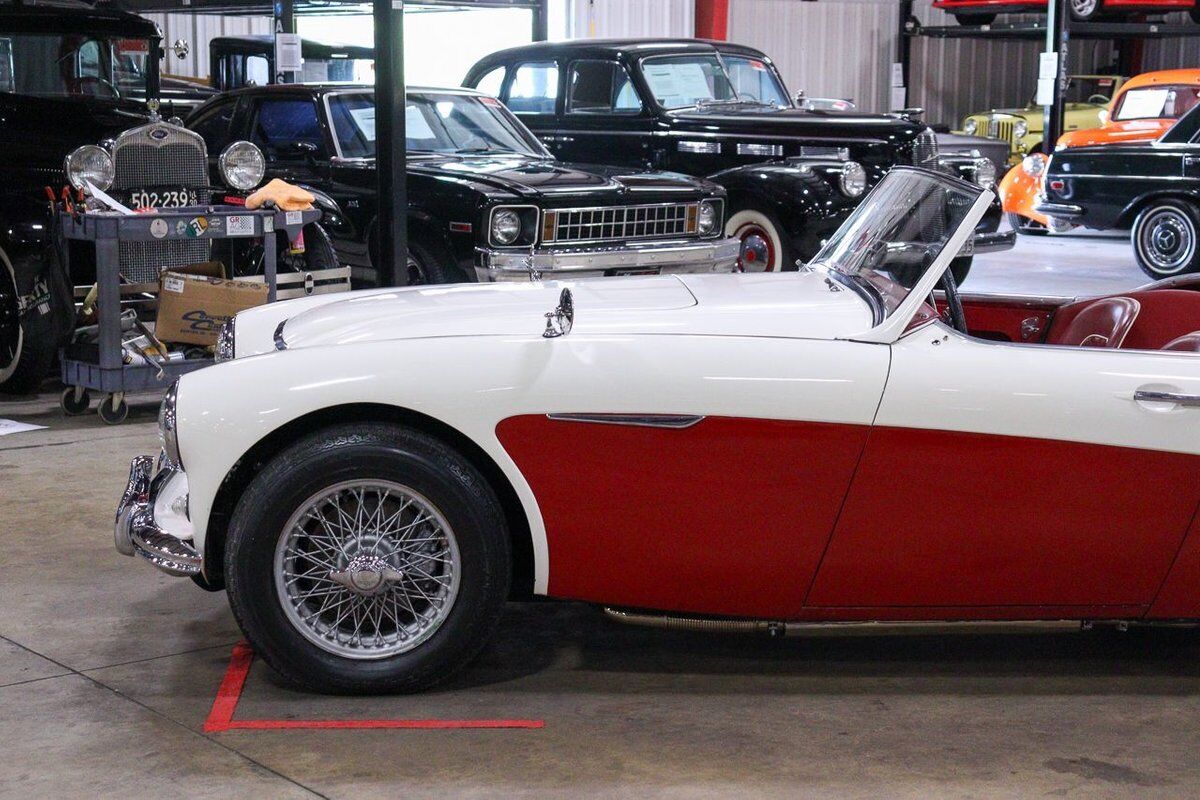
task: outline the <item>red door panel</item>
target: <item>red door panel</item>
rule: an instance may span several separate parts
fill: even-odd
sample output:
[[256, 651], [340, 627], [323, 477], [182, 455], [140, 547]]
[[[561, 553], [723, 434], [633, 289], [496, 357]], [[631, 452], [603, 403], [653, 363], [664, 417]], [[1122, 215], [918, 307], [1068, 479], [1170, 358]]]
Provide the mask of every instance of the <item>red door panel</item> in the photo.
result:
[[826, 556], [807, 601], [808, 606], [1044, 606], [1149, 605], [1174, 558], [1196, 506], [1196, 486], [1200, 484], [1200, 458], [1191, 455], [1052, 440], [906, 428], [874, 428]]
[[1147, 616], [1156, 619], [1200, 619], [1200, 513], [1194, 517], [1188, 534]]
[[539, 414], [506, 418], [497, 428], [497, 436], [531, 486], [545, 522], [549, 552], [549, 595], [633, 607], [779, 619], [797, 617], [867, 436], [866, 426], [712, 417], [680, 430], [555, 420]]
[[[961, 299], [970, 334], [979, 338], [995, 341], [1024, 342], [1039, 342], [1043, 340], [1052, 316], [1062, 303], [1046, 300], [964, 295]], [[939, 295], [937, 299], [938, 313], [946, 312], [945, 300]]]

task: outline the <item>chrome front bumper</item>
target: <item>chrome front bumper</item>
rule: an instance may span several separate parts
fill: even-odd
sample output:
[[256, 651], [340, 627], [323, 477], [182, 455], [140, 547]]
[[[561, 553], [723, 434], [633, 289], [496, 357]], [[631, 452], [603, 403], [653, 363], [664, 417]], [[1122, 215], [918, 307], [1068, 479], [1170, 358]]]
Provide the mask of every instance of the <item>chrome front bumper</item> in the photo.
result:
[[[202, 555], [192, 546], [190, 525], [186, 523], [187, 477], [175, 466], [166, 463], [155, 473], [153, 457], [139, 456], [132, 460], [128, 483], [116, 513], [114, 533], [116, 550], [124, 555], [142, 557], [167, 574], [180, 577], [199, 576], [203, 565]], [[160, 521], [159, 517], [170, 517], [172, 532]]]
[[533, 273], [540, 273], [542, 278], [572, 277], [576, 278], [623, 274], [712, 273], [731, 272], [736, 268], [741, 245], [737, 238], [713, 240], [674, 242], [629, 246], [523, 251], [478, 250], [477, 279], [482, 282], [520, 280], [530, 280]]

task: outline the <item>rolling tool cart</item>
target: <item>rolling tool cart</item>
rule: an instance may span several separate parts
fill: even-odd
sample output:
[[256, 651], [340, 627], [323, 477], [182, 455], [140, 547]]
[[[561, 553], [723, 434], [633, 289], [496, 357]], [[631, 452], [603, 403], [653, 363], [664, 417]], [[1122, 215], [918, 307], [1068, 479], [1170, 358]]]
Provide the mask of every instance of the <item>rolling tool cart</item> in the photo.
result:
[[[193, 206], [136, 214], [59, 212], [57, 221], [62, 238], [95, 242], [98, 338], [96, 344], [69, 344], [62, 353], [61, 376], [66, 388], [60, 401], [67, 414], [81, 414], [89, 408], [91, 390], [105, 394], [97, 411], [107, 424], [121, 423], [128, 415], [125, 393], [166, 388], [177, 376], [213, 364], [212, 356], [173, 358], [160, 351], [155, 356], [147, 352], [141, 363], [126, 363], [122, 337], [121, 286], [124, 260], [141, 261], [153, 243], [161, 243], [170, 252], [198, 244], [211, 245], [203, 240], [266, 237], [262, 251], [262, 281], [267, 285], [267, 303], [276, 300], [276, 252], [268, 238], [285, 229], [293, 242], [303, 227], [320, 219], [320, 211], [249, 210], [236, 206]], [[182, 264], [165, 265], [166, 270]]]

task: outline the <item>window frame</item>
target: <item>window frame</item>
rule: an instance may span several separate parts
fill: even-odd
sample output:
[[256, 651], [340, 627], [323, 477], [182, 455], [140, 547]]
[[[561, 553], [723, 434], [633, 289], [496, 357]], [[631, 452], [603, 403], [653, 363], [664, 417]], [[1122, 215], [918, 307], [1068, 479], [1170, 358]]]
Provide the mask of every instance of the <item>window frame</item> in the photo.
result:
[[[563, 108], [564, 114], [592, 117], [597, 117], [607, 115], [625, 117], [645, 116], [648, 108], [646, 101], [633, 77], [633, 74], [625, 64], [614, 58], [581, 58], [570, 61], [564, 74], [565, 80], [565, 93], [563, 97]], [[579, 64], [604, 64], [618, 68], [622, 71], [639, 104], [637, 109], [619, 110], [613, 106], [605, 111], [581, 111], [572, 109], [572, 77], [576, 68]]]
[[[524, 115], [533, 116], [562, 115], [565, 99], [565, 91], [564, 80], [566, 73], [561, 59], [554, 57], [514, 62], [508, 65], [500, 99], [510, 111], [519, 118]], [[557, 71], [557, 85], [554, 110], [550, 112], [530, 111], [518, 111], [511, 106], [511, 91], [518, 73], [522, 67], [534, 65], [552, 65]]]
[[[318, 98], [310, 95], [294, 95], [284, 94], [278, 97], [262, 96], [255, 97], [252, 106], [248, 112], [248, 123], [245, 130], [247, 140], [259, 147], [268, 163], [272, 162], [272, 156], [264, 145], [257, 141], [257, 129], [262, 108], [266, 103], [295, 101], [307, 102], [312, 106], [316, 120], [316, 130], [320, 140], [318, 144], [319, 151], [311, 156], [321, 160], [328, 159], [335, 150], [331, 145], [323, 116], [322, 104], [318, 103]], [[307, 157], [300, 155], [279, 155], [272, 146], [271, 151], [275, 153], [273, 161], [280, 163], [295, 163], [307, 161]]]

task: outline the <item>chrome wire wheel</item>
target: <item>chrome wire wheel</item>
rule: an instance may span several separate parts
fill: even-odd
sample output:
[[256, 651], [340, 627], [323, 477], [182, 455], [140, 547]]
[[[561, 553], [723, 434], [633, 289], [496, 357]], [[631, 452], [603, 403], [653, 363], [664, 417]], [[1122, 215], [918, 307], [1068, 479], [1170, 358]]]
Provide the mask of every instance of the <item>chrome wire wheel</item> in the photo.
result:
[[429, 639], [448, 617], [459, 591], [461, 564], [457, 541], [445, 517], [423, 495], [401, 484], [379, 480], [355, 480], [332, 485], [306, 499], [290, 517], [275, 548], [274, 573], [277, 596], [290, 623], [309, 641], [329, 653], [352, 659], [382, 659], [410, 651]]
[[1172, 275], [1186, 269], [1195, 257], [1197, 244], [1195, 228], [1190, 219], [1177, 208], [1166, 206], [1151, 210], [1137, 226], [1135, 244], [1143, 258], [1145, 263], [1154, 273], [1165, 276]]

